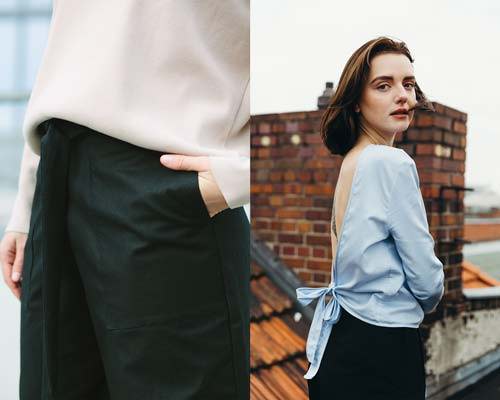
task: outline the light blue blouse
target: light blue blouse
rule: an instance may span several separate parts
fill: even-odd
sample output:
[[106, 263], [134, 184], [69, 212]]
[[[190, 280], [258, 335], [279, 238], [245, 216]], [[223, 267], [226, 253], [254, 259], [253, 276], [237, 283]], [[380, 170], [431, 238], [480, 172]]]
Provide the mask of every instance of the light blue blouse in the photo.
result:
[[369, 144], [359, 153], [341, 229], [338, 239], [331, 282], [327, 287], [301, 287], [296, 290], [298, 300], [304, 305], [318, 299], [307, 341], [306, 351], [310, 367], [304, 377], [309, 380], [317, 373], [333, 325], [339, 320], [342, 308], [361, 320], [374, 325], [390, 327], [418, 327], [424, 318], [424, 314], [434, 310], [444, 294], [444, 278], [443, 265], [434, 253], [434, 240], [429, 231], [426, 212], [420, 189], [419, 178], [414, 160], [404, 150], [386, 145]]

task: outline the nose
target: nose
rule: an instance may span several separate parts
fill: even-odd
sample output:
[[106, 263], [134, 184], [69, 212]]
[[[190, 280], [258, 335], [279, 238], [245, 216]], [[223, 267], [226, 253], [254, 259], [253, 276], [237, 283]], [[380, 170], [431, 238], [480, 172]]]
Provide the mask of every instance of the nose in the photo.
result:
[[401, 87], [397, 93], [396, 98], [396, 103], [403, 103], [407, 102], [408, 98], [407, 92], [403, 86], [401, 86]]

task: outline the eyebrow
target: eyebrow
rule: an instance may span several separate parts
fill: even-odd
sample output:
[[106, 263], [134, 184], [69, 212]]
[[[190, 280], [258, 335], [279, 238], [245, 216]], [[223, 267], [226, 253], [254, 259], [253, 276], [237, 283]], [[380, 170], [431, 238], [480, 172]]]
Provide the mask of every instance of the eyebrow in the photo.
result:
[[[392, 81], [395, 79], [391, 76], [381, 76], [374, 78], [370, 83], [370, 84], [378, 80], [387, 80]], [[406, 80], [411, 79], [415, 80], [415, 76], [411, 75], [413, 76], [407, 76], [402, 80]]]

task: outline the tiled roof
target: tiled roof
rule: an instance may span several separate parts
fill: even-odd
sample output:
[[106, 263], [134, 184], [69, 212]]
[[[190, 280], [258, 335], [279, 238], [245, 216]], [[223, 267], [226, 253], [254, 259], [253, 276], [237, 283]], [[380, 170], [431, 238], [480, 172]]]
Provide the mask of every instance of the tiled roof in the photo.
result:
[[[303, 378], [308, 366], [305, 354], [305, 346], [308, 324], [303, 314], [288, 291], [284, 287], [291, 282], [280, 281], [277, 276], [285, 280], [288, 275], [288, 268], [285, 275], [276, 274], [276, 262], [275, 258], [267, 260], [274, 264], [271, 272], [268, 266], [259, 264], [267, 262], [265, 258], [259, 263], [252, 257], [252, 270], [250, 286], [251, 292], [251, 313], [250, 336], [251, 400], [284, 400], [291, 399], [295, 400], [308, 399], [307, 381]], [[254, 242], [253, 246], [266, 246], [263, 244]]]
[[481, 271], [479, 267], [466, 260], [463, 260], [462, 265], [462, 275], [463, 287], [467, 289], [470, 288], [480, 288], [487, 287], [500, 286], [500, 281], [493, 278], [482, 271]]

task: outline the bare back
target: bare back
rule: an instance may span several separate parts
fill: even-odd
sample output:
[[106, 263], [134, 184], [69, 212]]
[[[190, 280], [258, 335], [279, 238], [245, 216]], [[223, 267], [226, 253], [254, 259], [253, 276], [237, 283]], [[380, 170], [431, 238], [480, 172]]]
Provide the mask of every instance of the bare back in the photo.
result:
[[344, 217], [351, 190], [352, 184], [357, 164], [359, 154], [363, 150], [364, 146], [363, 147], [351, 149], [344, 157], [340, 170], [335, 190], [332, 208], [331, 233], [332, 253], [332, 260], [335, 260], [339, 236], [342, 234]]

